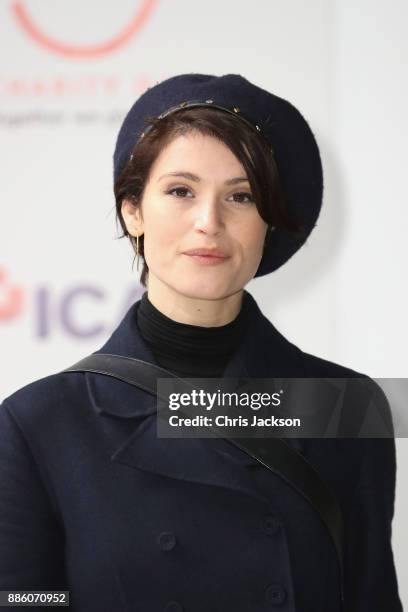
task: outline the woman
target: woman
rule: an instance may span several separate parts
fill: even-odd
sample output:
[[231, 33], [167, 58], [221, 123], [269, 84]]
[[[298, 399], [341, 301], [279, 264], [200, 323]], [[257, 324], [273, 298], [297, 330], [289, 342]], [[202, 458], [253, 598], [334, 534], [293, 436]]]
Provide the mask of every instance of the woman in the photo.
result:
[[[0, 410], [0, 590], [69, 590], [72, 611], [221, 611], [248, 612], [278, 609], [294, 612], [335, 612], [343, 609], [339, 591], [339, 565], [330, 535], [314, 506], [293, 486], [251, 456], [222, 439], [172, 439], [156, 437], [156, 398], [130, 384], [92, 372], [61, 372], [30, 384], [5, 399]], [[114, 159], [116, 209], [121, 226], [133, 244], [138, 263], [143, 259], [142, 281], [148, 291], [134, 304], [98, 353], [141, 359], [184, 377], [332, 377], [359, 377], [357, 372], [300, 351], [268, 321], [245, 286], [254, 277], [276, 270], [302, 246], [317, 221], [322, 199], [322, 171], [318, 148], [306, 121], [291, 104], [236, 75], [214, 76], [190, 74], [170, 78], [147, 91], [131, 108], [119, 132]], [[292, 448], [312, 465], [337, 499], [344, 520], [344, 609], [354, 612], [397, 612], [401, 610], [391, 545], [395, 487], [395, 448], [393, 439], [291, 439]]]

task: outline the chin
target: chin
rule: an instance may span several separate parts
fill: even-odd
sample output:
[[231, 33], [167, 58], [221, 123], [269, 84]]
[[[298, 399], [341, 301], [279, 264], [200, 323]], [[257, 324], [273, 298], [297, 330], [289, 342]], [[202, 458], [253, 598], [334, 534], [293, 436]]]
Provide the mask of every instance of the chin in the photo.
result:
[[231, 290], [227, 283], [219, 283], [215, 286], [214, 283], [197, 283], [187, 282], [174, 288], [176, 291], [191, 299], [202, 299], [213, 300], [222, 299], [231, 294]]

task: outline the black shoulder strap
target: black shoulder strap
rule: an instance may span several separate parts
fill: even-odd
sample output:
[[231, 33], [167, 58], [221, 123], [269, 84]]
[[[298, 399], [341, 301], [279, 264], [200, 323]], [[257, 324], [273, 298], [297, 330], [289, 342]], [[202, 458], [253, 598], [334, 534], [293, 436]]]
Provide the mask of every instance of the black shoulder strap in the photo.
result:
[[[242, 438], [236, 439], [224, 438], [229, 442], [235, 445], [255, 459], [267, 468], [282, 478], [307, 500], [318, 513], [329, 532], [335, 548], [338, 560], [340, 575], [340, 589], [342, 605], [344, 606], [343, 579], [343, 527], [341, 510], [332, 492], [321, 478], [316, 470], [304, 457], [289, 446], [282, 438], [268, 438], [268, 443], [262, 445], [262, 453], [259, 448], [259, 443], [256, 438]], [[138, 359], [118, 355], [95, 353], [86, 357], [63, 371], [68, 372], [91, 372], [113, 377], [138, 387], [157, 397], [157, 378], [177, 378], [181, 383], [183, 380], [167, 370], [155, 365]], [[215, 428], [211, 428], [217, 435], [221, 435]]]

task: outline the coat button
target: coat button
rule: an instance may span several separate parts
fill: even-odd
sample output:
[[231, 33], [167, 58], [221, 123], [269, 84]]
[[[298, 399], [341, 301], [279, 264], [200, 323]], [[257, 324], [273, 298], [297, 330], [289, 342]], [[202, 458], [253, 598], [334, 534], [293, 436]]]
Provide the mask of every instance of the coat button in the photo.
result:
[[275, 583], [277, 584], [271, 584], [266, 590], [266, 600], [273, 605], [278, 606], [283, 604], [286, 599], [286, 592], [284, 588], [281, 584]]
[[183, 612], [183, 608], [181, 604], [176, 601], [171, 601], [167, 603], [164, 609], [164, 612]]
[[176, 538], [173, 532], [162, 532], [159, 536], [158, 540], [160, 548], [165, 551], [169, 551], [173, 549], [175, 547], [176, 543]]
[[263, 530], [269, 535], [273, 536], [274, 535], [278, 532], [280, 528], [280, 524], [279, 522], [275, 517], [271, 516], [267, 516], [263, 519], [262, 526]]

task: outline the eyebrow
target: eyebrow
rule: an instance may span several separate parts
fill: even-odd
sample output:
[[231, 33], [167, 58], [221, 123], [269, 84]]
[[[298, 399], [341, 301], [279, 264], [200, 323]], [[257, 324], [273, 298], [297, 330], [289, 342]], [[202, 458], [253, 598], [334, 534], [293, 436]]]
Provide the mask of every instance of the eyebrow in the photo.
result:
[[[158, 180], [159, 181], [164, 178], [172, 176], [173, 177], [182, 177], [191, 180], [195, 182], [200, 182], [201, 178], [192, 173], [183, 171], [176, 171], [174, 172], [168, 173], [161, 176]], [[243, 182], [249, 182], [246, 177], [235, 177], [224, 182], [227, 185], [231, 185]]]

